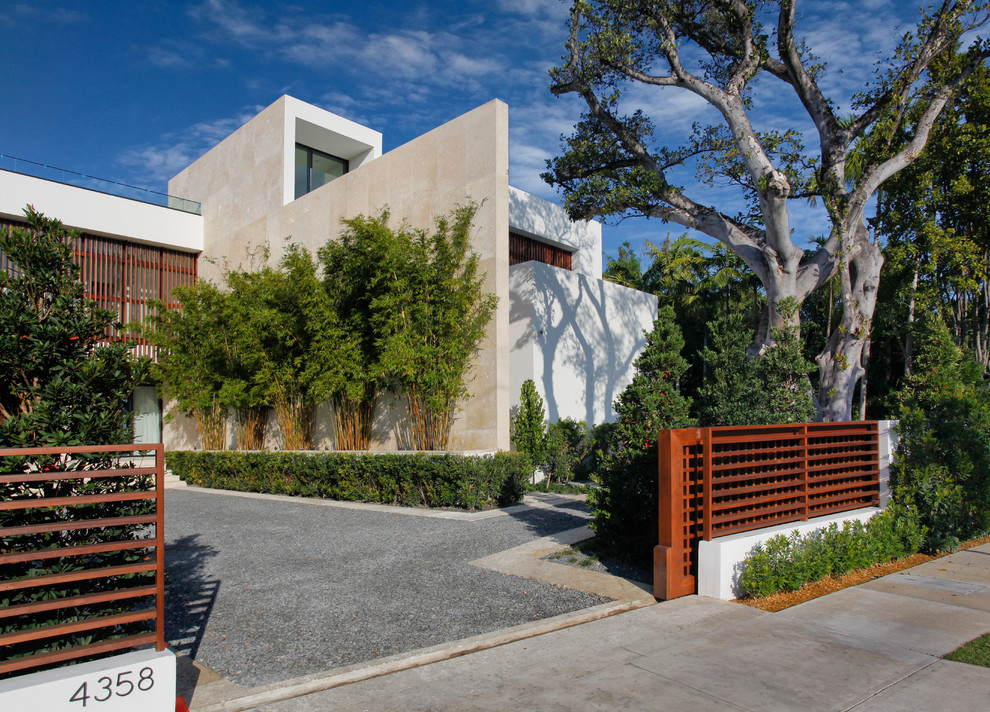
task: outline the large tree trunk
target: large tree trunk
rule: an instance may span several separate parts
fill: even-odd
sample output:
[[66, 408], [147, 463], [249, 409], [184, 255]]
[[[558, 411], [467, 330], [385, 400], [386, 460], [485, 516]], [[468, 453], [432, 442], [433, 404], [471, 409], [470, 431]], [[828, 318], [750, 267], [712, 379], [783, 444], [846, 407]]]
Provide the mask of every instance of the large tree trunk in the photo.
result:
[[864, 222], [855, 227], [849, 258], [841, 258], [839, 271], [842, 299], [842, 314], [838, 325], [829, 338], [824, 349], [816, 358], [820, 373], [819, 401], [823, 419], [826, 423], [852, 420], [855, 386], [864, 373], [864, 348], [869, 340], [883, 257], [880, 248], [871, 242]]

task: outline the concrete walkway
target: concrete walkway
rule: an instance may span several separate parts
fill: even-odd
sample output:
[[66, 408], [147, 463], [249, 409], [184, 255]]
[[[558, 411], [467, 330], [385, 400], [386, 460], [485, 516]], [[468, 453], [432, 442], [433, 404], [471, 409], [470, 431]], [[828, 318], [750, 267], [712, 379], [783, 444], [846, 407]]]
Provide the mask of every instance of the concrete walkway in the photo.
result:
[[606, 605], [466, 641], [254, 689], [224, 689], [222, 681], [205, 685], [193, 701], [192, 712], [367, 710], [707, 710], [939, 710], [943, 712], [985, 710], [990, 699], [990, 669], [942, 660], [942, 656], [990, 629], [990, 543], [773, 614], [726, 602], [695, 596], [643, 607], [642, 600]]

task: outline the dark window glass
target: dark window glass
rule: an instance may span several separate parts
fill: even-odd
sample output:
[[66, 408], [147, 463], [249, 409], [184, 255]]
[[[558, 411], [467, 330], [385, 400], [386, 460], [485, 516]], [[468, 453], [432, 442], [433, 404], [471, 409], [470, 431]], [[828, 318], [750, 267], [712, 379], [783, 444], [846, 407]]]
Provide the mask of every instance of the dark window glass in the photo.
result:
[[344, 160], [302, 145], [297, 144], [295, 151], [295, 199], [348, 172], [348, 162]]

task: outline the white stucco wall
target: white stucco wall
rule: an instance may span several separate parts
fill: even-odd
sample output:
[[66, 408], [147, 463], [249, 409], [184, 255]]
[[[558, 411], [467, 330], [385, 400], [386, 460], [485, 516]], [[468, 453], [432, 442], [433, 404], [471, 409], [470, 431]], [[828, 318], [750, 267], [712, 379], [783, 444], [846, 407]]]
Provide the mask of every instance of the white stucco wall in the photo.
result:
[[572, 221], [561, 207], [518, 189], [510, 186], [509, 191], [509, 222], [511, 230], [572, 250], [572, 271], [600, 280], [602, 276], [602, 233], [601, 224], [595, 221]]
[[0, 216], [23, 221], [23, 210], [28, 203], [47, 217], [59, 219], [67, 227], [93, 234], [188, 251], [201, 251], [203, 247], [203, 220], [200, 216], [178, 210], [8, 171], [0, 170]]
[[651, 329], [657, 314], [656, 296], [537, 262], [527, 262], [510, 267], [509, 280], [510, 320], [510, 386], [515, 408], [523, 381], [532, 378], [545, 402], [548, 420], [555, 421], [568, 416], [591, 425], [614, 420], [613, 402], [634, 376], [633, 362], [645, 344], [645, 332]]

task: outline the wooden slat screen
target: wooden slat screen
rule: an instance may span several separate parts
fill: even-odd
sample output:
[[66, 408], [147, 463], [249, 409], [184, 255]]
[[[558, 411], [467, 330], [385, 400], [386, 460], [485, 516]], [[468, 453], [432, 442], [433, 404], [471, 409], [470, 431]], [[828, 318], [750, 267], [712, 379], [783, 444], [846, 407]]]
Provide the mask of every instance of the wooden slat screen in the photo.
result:
[[556, 267], [568, 270], [572, 270], [572, 253], [565, 249], [539, 241], [517, 233], [510, 232], [509, 239], [509, 264], [513, 265], [528, 261], [538, 261]]
[[667, 561], [690, 562], [695, 568], [697, 541], [861, 508], [879, 505], [879, 427], [876, 421], [831, 423], [686, 429], [660, 433], [660, 534], [654, 562], [662, 562], [665, 581], [654, 580], [658, 598], [694, 592], [693, 572], [674, 571]]
[[130, 467], [133, 445], [0, 449], [0, 677], [117, 651], [152, 645], [158, 650], [164, 650], [164, 549], [163, 446], [159, 444], [146, 447], [154, 453], [154, 465]]
[[[127, 338], [135, 341], [134, 355], [155, 358], [154, 348], [135, 334], [126, 329], [127, 323], [143, 321], [150, 312], [149, 301], [160, 300], [172, 307], [177, 306], [172, 294], [175, 287], [194, 283], [197, 276], [197, 255], [167, 248], [137, 244], [111, 238], [84, 234], [79, 235], [73, 247], [75, 262], [81, 267], [81, 277], [85, 285], [85, 296], [117, 314], [125, 328], [107, 335], [109, 339]], [[8, 230], [12, 227], [25, 227], [23, 223], [0, 220], [0, 229]], [[0, 251], [0, 268], [11, 273], [14, 268]]]

